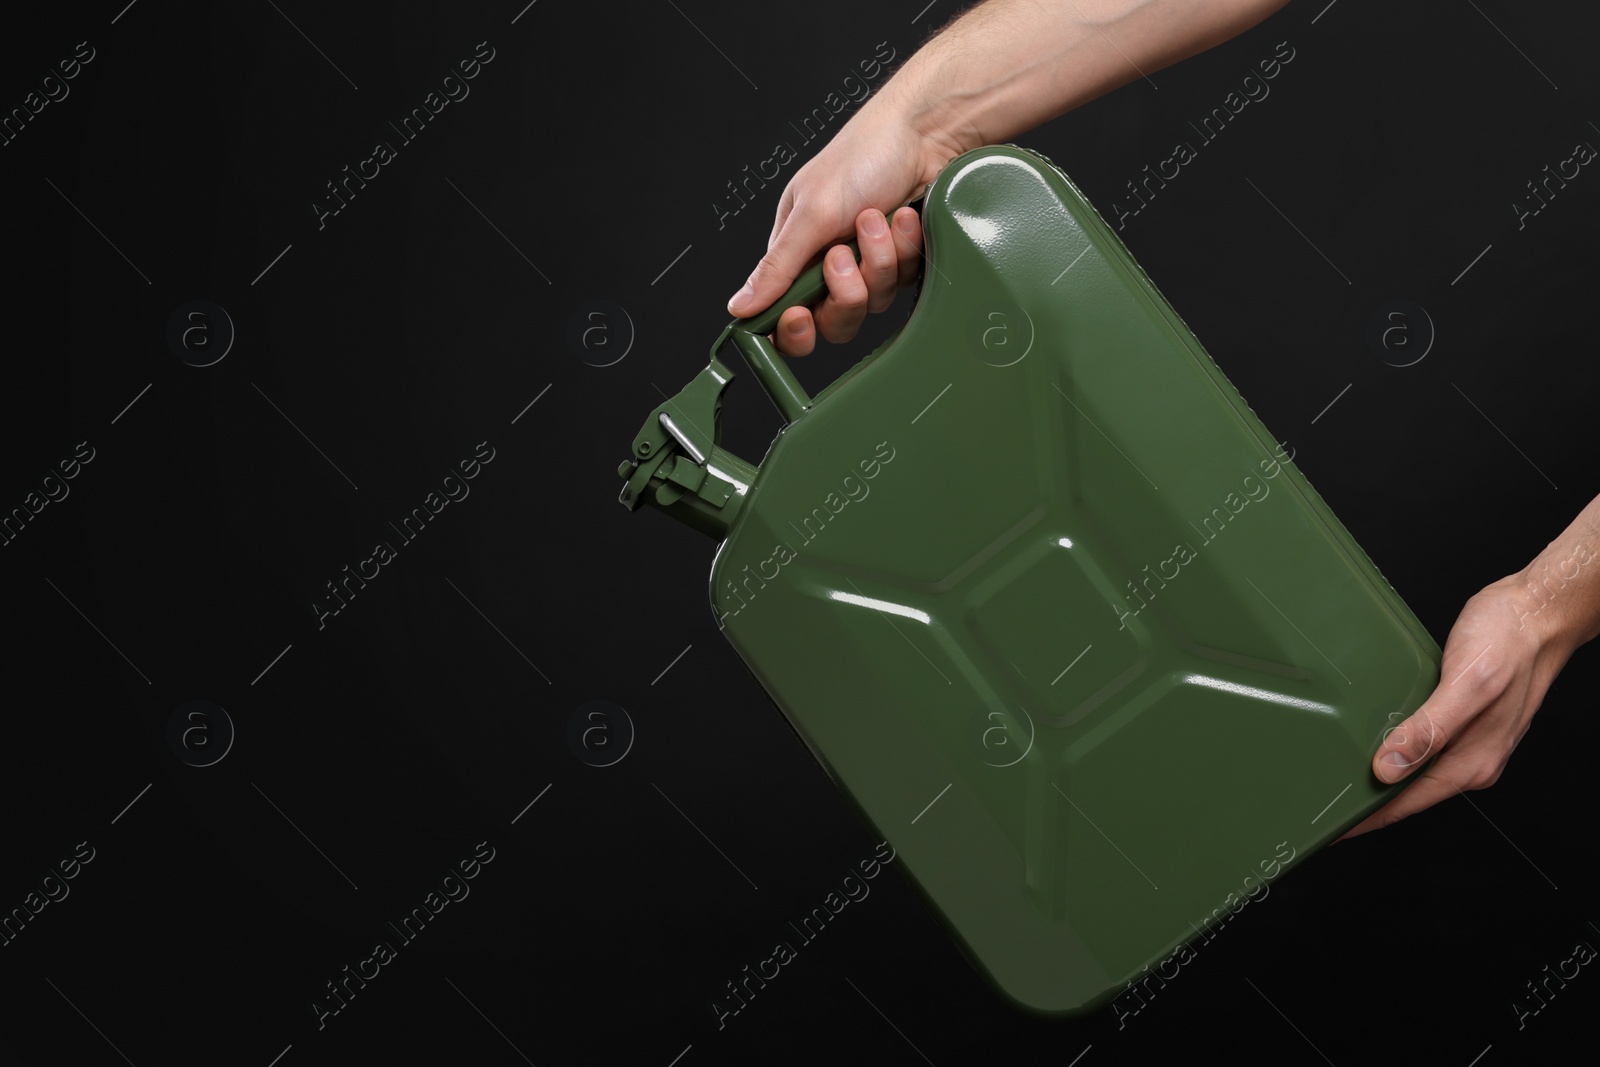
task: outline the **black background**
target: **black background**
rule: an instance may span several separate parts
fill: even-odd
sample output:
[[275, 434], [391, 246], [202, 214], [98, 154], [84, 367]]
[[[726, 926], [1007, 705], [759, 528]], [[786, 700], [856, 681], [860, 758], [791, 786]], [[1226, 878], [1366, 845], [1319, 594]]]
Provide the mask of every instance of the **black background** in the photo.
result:
[[[625, 514], [615, 470], [645, 413], [702, 367], [728, 298], [762, 253], [785, 174], [720, 228], [713, 202], [884, 41], [904, 59], [958, 6], [818, 0], [797, 9], [693, 0], [671, 3], [229, 4], [112, 1], [7, 14], [0, 105], [9, 112], [84, 40], [96, 56], [0, 153], [7, 269], [0, 509], [16, 507], [81, 440], [95, 457], [0, 553], [6, 641], [2, 911], [10, 912], [82, 840], [96, 850], [69, 888], [0, 948], [5, 1063], [792, 1063], [1155, 1062], [1201, 1051], [1291, 1063], [1529, 1062], [1583, 1042], [1600, 983], [1586, 968], [1520, 1029], [1510, 1002], [1583, 941], [1600, 945], [1592, 850], [1595, 650], [1575, 655], [1499, 785], [1315, 856], [1238, 917], [1136, 1016], [1047, 1021], [1013, 1010], [971, 969], [894, 865], [721, 1030], [709, 1003], [876, 845], [717, 631], [705, 598], [712, 542], [656, 513]], [[1513, 203], [1542, 169], [1599, 140], [1593, 9], [1582, 4], [1297, 2], [1237, 39], [1016, 138], [1060, 164], [1104, 212], [1283, 40], [1295, 59], [1121, 234], [1241, 392], [1441, 643], [1468, 595], [1528, 562], [1597, 491], [1591, 456], [1597, 349], [1589, 324], [1600, 179], [1586, 169], [1520, 229]], [[320, 1030], [310, 1003], [481, 840], [496, 854], [455, 903]], [[496, 457], [427, 530], [321, 630], [308, 604], [485, 440]], [[321, 229], [311, 203], [484, 40], [495, 57], [426, 130]], [[1438, 335], [1421, 363], [1392, 367], [1365, 340], [1373, 311], [1396, 299], [1424, 307]], [[167, 741], [173, 709], [195, 698], [223, 706], [238, 735], [222, 761], [194, 768]], [[237, 334], [225, 359], [197, 369], [167, 344], [169, 318], [191, 299], [225, 307]], [[637, 735], [623, 761], [591, 767], [567, 741], [573, 710], [596, 699], [624, 707]], [[777, 423], [747, 379], [729, 393], [725, 446], [758, 460]], [[910, 293], [854, 342], [797, 365], [816, 389], [903, 319]], [[617, 306], [604, 359], [568, 343], [573, 314], [594, 299]]]

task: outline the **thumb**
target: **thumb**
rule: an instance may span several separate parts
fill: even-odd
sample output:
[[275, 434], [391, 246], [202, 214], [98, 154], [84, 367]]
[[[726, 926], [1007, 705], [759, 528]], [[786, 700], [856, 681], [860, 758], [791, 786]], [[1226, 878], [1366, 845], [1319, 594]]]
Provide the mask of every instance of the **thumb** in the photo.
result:
[[788, 217], [745, 284], [728, 302], [728, 311], [736, 316], [747, 318], [767, 308], [785, 292], [817, 252], [839, 236], [812, 214], [797, 206]]
[[1397, 726], [1388, 730], [1373, 759], [1373, 773], [1381, 782], [1392, 783], [1402, 780], [1438, 752], [1481, 710], [1484, 703], [1481, 693], [1472, 686], [1443, 682], [1416, 711]]

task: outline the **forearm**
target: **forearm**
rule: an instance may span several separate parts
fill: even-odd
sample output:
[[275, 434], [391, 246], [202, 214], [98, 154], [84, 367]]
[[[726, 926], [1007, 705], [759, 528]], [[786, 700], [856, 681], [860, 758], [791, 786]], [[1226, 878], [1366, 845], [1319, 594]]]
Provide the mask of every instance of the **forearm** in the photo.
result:
[[1521, 627], [1533, 626], [1543, 635], [1572, 649], [1600, 635], [1600, 496], [1582, 510], [1576, 519], [1523, 570], [1507, 579], [1514, 592], [1514, 608]]
[[1228, 39], [1284, 5], [1286, 0], [987, 0], [962, 15], [909, 59], [863, 109], [915, 128], [947, 156], [1008, 139], [1126, 83]]

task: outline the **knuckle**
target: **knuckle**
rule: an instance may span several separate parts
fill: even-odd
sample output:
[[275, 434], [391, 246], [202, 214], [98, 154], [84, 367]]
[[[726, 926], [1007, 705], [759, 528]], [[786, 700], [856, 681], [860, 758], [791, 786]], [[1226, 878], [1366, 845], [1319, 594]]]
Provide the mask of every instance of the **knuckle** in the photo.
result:
[[1480, 790], [1493, 786], [1499, 779], [1503, 770], [1503, 764], [1498, 761], [1480, 761], [1466, 768], [1464, 785], [1467, 789]]
[[852, 282], [840, 279], [845, 283], [831, 289], [832, 297], [837, 307], [842, 311], [853, 313], [864, 310], [868, 302], [869, 293], [866, 286], [857, 274]]
[[1474, 688], [1494, 693], [1502, 692], [1507, 688], [1515, 673], [1515, 667], [1508, 657], [1498, 655], [1490, 648], [1481, 653], [1462, 670], [1463, 676], [1459, 679]]
[[1510, 664], [1502, 657], [1491, 654], [1482, 655], [1469, 669], [1469, 679], [1478, 687], [1494, 690], [1503, 689], [1510, 673]]
[[775, 246], [767, 251], [759, 260], [753, 273], [753, 277], [763, 280], [778, 275], [780, 270], [777, 260], [778, 256], [778, 250]]
[[895, 271], [898, 265], [898, 257], [893, 246], [886, 238], [861, 243], [863, 266], [881, 275]]
[[1418, 719], [1411, 724], [1411, 743], [1408, 747], [1418, 759], [1434, 751], [1443, 738], [1441, 729], [1433, 717], [1431, 713], [1424, 712]]

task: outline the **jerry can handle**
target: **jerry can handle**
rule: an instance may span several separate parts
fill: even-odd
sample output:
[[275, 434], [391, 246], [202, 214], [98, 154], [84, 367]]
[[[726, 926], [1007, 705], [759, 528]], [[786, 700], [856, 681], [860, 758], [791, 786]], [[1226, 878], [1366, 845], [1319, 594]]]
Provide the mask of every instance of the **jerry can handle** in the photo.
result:
[[[771, 398], [786, 422], [793, 422], [811, 407], [812, 401], [787, 366], [784, 358], [766, 336], [776, 329], [780, 316], [792, 306], [814, 306], [828, 294], [823, 272], [825, 262], [819, 262], [800, 275], [783, 295], [768, 308], [754, 316], [733, 320], [713, 346], [712, 356], [730, 339], [746, 359], [757, 379]], [[862, 258], [858, 243], [853, 239], [846, 244], [858, 264]]]

